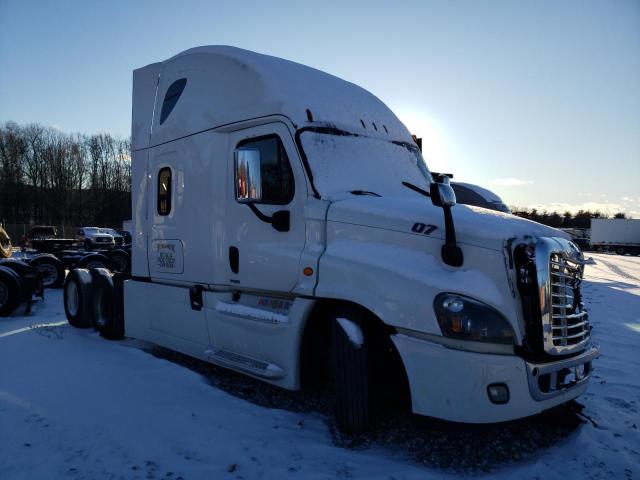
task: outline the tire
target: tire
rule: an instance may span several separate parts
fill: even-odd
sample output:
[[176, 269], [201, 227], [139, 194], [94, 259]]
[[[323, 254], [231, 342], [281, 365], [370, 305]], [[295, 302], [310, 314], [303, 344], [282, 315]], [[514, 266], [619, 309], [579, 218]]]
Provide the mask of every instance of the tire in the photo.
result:
[[640, 254], [640, 250], [638, 248], [632, 247], [634, 248], [629, 249], [629, 254], [633, 256], [638, 256]]
[[131, 269], [131, 260], [130, 256], [126, 251], [122, 250], [114, 250], [109, 256], [111, 270], [115, 272], [129, 273]]
[[108, 269], [96, 268], [91, 271], [93, 286], [93, 292], [91, 308], [92, 310], [92, 321], [94, 329], [103, 337], [107, 339], [114, 340], [120, 339], [124, 337], [124, 325], [118, 321], [119, 319], [115, 312], [116, 304], [114, 283], [112, 274]]
[[91, 274], [88, 270], [78, 268], [70, 271], [65, 281], [64, 288], [64, 306], [67, 319], [70, 325], [77, 328], [87, 328], [92, 326], [92, 316], [91, 312], [92, 296], [92, 289], [93, 287]]
[[[331, 360], [335, 392], [335, 416], [338, 429], [347, 434], [358, 434], [366, 432], [372, 428], [372, 398], [371, 371], [368, 345], [366, 341], [366, 332], [363, 326], [363, 315], [357, 308], [340, 308], [334, 315], [332, 321], [331, 348]], [[361, 341], [359, 345], [352, 340], [344, 328], [345, 321], [350, 325], [351, 331], [360, 332], [359, 336]]]
[[30, 301], [32, 294], [38, 289], [39, 283], [38, 277], [40, 274], [36, 268], [31, 266], [24, 261], [15, 259], [2, 259], [0, 262], [0, 266], [12, 271], [20, 285], [20, 291], [21, 295], [17, 302], [26, 302]]
[[78, 265], [78, 268], [92, 269], [97, 268], [104, 268], [108, 269], [110, 265], [109, 259], [106, 256], [99, 253], [91, 253], [81, 258], [77, 265]]
[[48, 288], [55, 289], [59, 288], [63, 285], [65, 278], [65, 268], [63, 263], [59, 259], [52, 255], [46, 254], [39, 255], [30, 260], [29, 264], [32, 266], [37, 268], [42, 274], [42, 284], [44, 288]]
[[9, 315], [17, 308], [21, 301], [22, 295], [22, 283], [20, 278], [14, 271], [9, 268], [0, 266], [0, 317], [5, 317]]

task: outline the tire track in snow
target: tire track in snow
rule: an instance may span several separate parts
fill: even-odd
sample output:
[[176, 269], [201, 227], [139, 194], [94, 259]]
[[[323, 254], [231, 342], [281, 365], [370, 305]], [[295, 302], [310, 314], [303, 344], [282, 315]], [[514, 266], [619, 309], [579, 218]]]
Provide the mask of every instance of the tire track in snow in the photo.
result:
[[620, 276], [636, 282], [640, 283], [640, 279], [629, 273], [619, 266], [615, 264], [601, 258], [597, 260], [604, 265], [613, 273]]

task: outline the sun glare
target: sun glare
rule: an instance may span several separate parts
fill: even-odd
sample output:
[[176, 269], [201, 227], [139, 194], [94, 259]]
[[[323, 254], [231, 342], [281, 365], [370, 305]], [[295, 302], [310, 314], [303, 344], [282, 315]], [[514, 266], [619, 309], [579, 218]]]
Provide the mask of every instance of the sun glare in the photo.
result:
[[442, 171], [452, 167], [447, 138], [443, 129], [438, 123], [423, 112], [412, 108], [400, 108], [393, 109], [395, 113], [413, 135], [422, 138], [422, 143], [423, 155], [430, 169], [437, 171]]

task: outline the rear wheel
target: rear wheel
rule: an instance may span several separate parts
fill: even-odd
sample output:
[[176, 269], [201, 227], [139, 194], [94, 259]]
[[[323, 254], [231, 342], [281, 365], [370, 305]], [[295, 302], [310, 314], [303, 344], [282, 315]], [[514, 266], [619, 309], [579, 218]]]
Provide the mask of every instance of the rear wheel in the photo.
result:
[[615, 253], [619, 255], [625, 255], [626, 253], [626, 249], [623, 247], [616, 247], [615, 249]]
[[65, 278], [65, 271], [64, 264], [57, 258], [51, 255], [42, 255], [33, 258], [29, 263], [32, 266], [37, 268], [42, 274], [42, 284], [44, 288], [50, 288], [54, 289], [62, 286]]
[[123, 338], [124, 334], [124, 326], [115, 310], [116, 304], [113, 276], [109, 270], [99, 268], [91, 271], [93, 283], [92, 319], [95, 330], [99, 332], [102, 337], [113, 340]]
[[89, 328], [92, 324], [91, 304], [92, 300], [92, 277], [88, 270], [84, 269], [73, 269], [67, 276], [64, 287], [64, 305], [65, 311], [69, 324], [77, 328]]
[[22, 297], [22, 283], [19, 276], [12, 270], [6, 267], [0, 267], [0, 316], [7, 316], [11, 314], [19, 304]]
[[340, 430], [348, 434], [358, 434], [368, 431], [372, 425], [372, 398], [370, 356], [366, 332], [364, 328], [362, 314], [358, 309], [345, 307], [340, 309], [333, 315], [331, 339], [331, 354], [333, 377], [335, 389], [335, 412], [336, 422]]

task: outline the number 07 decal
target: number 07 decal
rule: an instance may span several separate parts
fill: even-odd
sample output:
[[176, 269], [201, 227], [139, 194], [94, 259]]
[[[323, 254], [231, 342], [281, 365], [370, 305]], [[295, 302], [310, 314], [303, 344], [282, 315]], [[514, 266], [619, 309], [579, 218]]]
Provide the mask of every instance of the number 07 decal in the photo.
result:
[[428, 224], [420, 223], [414, 223], [411, 230], [415, 233], [422, 233], [426, 235], [430, 235], [433, 231], [437, 229], [437, 226]]

